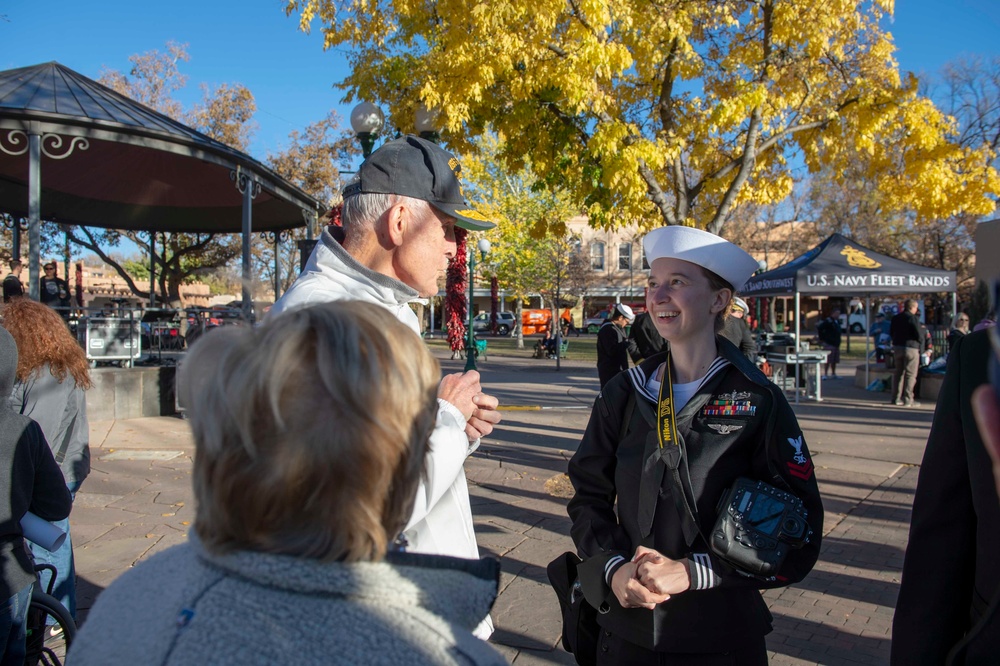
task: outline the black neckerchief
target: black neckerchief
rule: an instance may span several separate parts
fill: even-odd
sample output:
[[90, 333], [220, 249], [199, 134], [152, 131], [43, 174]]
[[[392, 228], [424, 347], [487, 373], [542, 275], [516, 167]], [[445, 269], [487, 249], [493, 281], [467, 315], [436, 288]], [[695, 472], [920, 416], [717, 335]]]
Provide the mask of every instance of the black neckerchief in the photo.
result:
[[[665, 353], [663, 377], [661, 381], [658, 403], [654, 414], [650, 414], [651, 406], [643, 400], [637, 400], [641, 413], [654, 428], [647, 436], [643, 457], [643, 468], [640, 481], [639, 502], [639, 527], [644, 540], [651, 536], [656, 505], [665, 470], [670, 470], [673, 482], [673, 491], [671, 495], [680, 518], [685, 539], [688, 545], [692, 545], [699, 534], [696, 505], [688, 490], [691, 485], [684, 447], [684, 440], [677, 428], [678, 423], [690, 421], [711, 397], [712, 393], [725, 374], [724, 370], [730, 363], [723, 356], [717, 357], [702, 380], [695, 394], [677, 415], [674, 408], [670, 351]], [[687, 483], [682, 480], [682, 470]]]

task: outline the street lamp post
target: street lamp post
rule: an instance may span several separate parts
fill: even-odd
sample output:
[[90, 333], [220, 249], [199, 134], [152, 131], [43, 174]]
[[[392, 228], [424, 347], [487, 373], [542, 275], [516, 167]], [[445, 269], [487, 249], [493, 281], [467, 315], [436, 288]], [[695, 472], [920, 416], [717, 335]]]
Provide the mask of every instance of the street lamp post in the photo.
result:
[[[474, 336], [474, 311], [473, 304], [476, 255], [475, 251], [469, 251], [470, 260], [469, 277], [469, 304], [466, 355], [467, 360], [464, 371], [477, 370], [476, 359], [476, 348]], [[490, 241], [484, 238], [479, 240], [477, 246], [482, 260], [485, 261], [491, 247]]]
[[379, 132], [384, 124], [384, 115], [381, 109], [373, 103], [363, 101], [352, 110], [350, 121], [356, 136], [361, 144], [364, 158], [369, 157], [373, 150]]
[[417, 132], [420, 137], [432, 142], [438, 143], [440, 139], [440, 135], [438, 127], [438, 113], [433, 110], [429, 110], [426, 106], [422, 105], [415, 111], [415, 120], [414, 125]]
[[[350, 117], [351, 126], [362, 148], [363, 156], [366, 160], [373, 151], [378, 135], [384, 124], [384, 114], [378, 106], [369, 102], [362, 102], [352, 109]], [[313, 238], [313, 226], [316, 219], [313, 215], [307, 222], [307, 240], [298, 240], [300, 270], [304, 267], [307, 259], [311, 254], [318, 241]], [[358, 171], [340, 171], [341, 175], [354, 175]], [[339, 224], [334, 219], [328, 223]]]
[[[756, 326], [759, 334], [761, 327], [760, 323], [761, 319], [761, 309], [760, 298], [759, 296], [755, 298], [756, 312]], [[758, 271], [755, 272], [755, 275], [759, 274], [767, 270], [767, 261], [763, 259], [758, 261]]]

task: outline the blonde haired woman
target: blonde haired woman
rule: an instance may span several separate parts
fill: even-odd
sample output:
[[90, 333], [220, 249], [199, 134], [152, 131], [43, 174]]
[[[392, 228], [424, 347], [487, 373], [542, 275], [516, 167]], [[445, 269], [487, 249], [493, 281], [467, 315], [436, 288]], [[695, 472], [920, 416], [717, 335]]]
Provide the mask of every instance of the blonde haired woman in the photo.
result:
[[[666, 227], [652, 231], [642, 241], [650, 266], [646, 307], [669, 349], [612, 378], [599, 395], [584, 437], [568, 468], [576, 493], [568, 508], [573, 524], [571, 533], [581, 558], [580, 579], [586, 600], [599, 610], [600, 637], [595, 657], [598, 664], [707, 664], [762, 665], [768, 663], [764, 636], [771, 630], [771, 617], [758, 590], [798, 582], [810, 571], [818, 556], [824, 514], [803, 434], [783, 394], [732, 343], [720, 336], [733, 294], [757, 268], [757, 262], [742, 249], [708, 232], [686, 227]], [[804, 501], [812, 537], [800, 550], [792, 550], [775, 576], [762, 577], [736, 567], [713, 552], [704, 535], [712, 533], [719, 503], [740, 476], [778, 486]]]
[[501, 664], [502, 657], [470, 631], [489, 610], [497, 591], [499, 570], [497, 562], [391, 552], [409, 517], [435, 419], [439, 367], [417, 336], [382, 307], [358, 302], [341, 301], [285, 312], [263, 328], [222, 330], [197, 343], [182, 368], [179, 390], [187, 407], [197, 447], [193, 471], [197, 518], [189, 542], [155, 556], [124, 576], [101, 595], [70, 653], [70, 663], [103, 665], [226, 663], [379, 664]]

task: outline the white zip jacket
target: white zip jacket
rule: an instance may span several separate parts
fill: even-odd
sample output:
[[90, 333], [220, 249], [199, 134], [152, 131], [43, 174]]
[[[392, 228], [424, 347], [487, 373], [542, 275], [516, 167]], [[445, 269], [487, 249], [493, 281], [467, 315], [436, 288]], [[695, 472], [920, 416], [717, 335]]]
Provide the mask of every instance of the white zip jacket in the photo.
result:
[[[409, 543], [407, 551], [479, 559], [464, 465], [465, 460], [479, 445], [480, 439], [470, 443], [465, 431], [466, 420], [460, 410], [439, 398], [437, 418], [427, 454], [425, 478], [419, 484], [413, 511], [404, 533]], [[363, 266], [347, 253], [328, 231], [324, 230], [303, 271], [289, 289], [270, 309], [267, 318], [272, 318], [287, 310], [312, 304], [342, 300], [357, 300], [383, 305], [419, 336], [419, 322], [409, 303], [420, 298], [418, 292], [401, 282]], [[488, 616], [474, 633], [481, 638], [487, 639], [494, 629]]]

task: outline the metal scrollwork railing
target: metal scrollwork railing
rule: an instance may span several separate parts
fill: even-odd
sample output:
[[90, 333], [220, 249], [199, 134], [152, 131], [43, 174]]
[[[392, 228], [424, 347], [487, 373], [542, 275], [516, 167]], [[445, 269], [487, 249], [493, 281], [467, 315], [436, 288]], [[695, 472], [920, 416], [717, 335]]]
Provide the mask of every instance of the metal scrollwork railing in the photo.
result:
[[271, 244], [285, 242], [290, 238], [289, 232], [285, 230], [281, 230], [277, 231], [265, 231], [259, 232], [259, 237], [267, 241]]
[[15, 227], [19, 227], [21, 231], [26, 231], [28, 228], [28, 219], [23, 217], [19, 218], [16, 218], [12, 215], [8, 213], [2, 213], [0, 216], [0, 220], [6, 228], [13, 230]]
[[18, 156], [26, 153], [29, 147], [27, 134], [20, 130], [11, 130], [4, 135], [0, 135], [0, 151], [12, 156]]
[[[41, 153], [52, 159], [64, 159], [70, 156], [76, 148], [86, 151], [89, 147], [89, 142], [86, 138], [77, 136], [70, 138], [67, 145], [63, 151], [64, 137], [57, 134], [44, 134], [41, 138], [40, 147]], [[18, 156], [27, 153], [29, 148], [28, 134], [21, 130], [10, 130], [6, 135], [0, 134], [0, 151], [12, 156]]]
[[252, 178], [252, 176], [243, 172], [240, 166], [234, 171], [230, 171], [230, 177], [238, 191], [242, 194], [246, 193], [248, 187], [251, 187], [250, 194], [251, 198], [256, 198], [261, 189], [260, 183]]
[[[46, 134], [42, 136], [40, 148], [42, 153], [52, 159], [64, 159], [70, 156], [78, 146], [81, 151], [89, 149], [89, 141], [85, 138], [76, 136], [70, 139], [64, 151], [63, 148], [64, 139], [61, 135], [53, 134]], [[53, 151], [63, 151], [57, 153]]]

